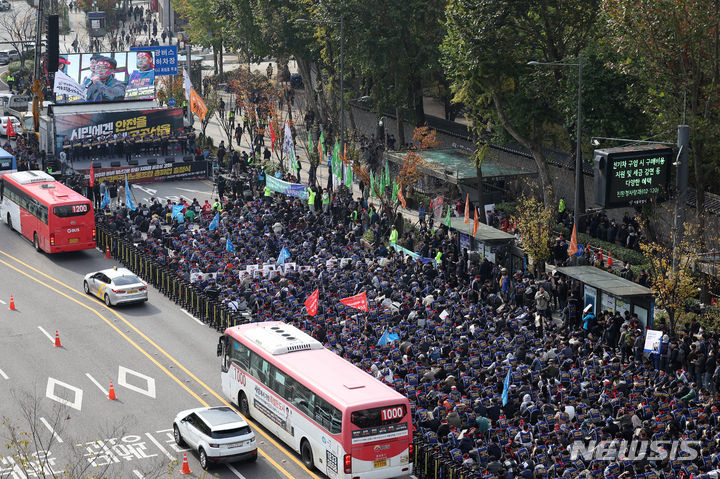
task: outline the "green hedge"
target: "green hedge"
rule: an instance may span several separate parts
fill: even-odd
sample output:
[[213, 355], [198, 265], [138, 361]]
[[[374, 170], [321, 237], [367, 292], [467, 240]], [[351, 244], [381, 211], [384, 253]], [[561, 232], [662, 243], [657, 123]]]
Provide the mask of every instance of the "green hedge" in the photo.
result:
[[[582, 244], [589, 244], [594, 247], [601, 248], [606, 256], [608, 251], [611, 253], [614, 261], [627, 262], [634, 266], [644, 267], [647, 263], [646, 259], [640, 252], [626, 248], [615, 243], [612, 243], [593, 238], [589, 235], [584, 233], [578, 233], [578, 242]], [[559, 224], [555, 227], [555, 231], [563, 234], [566, 238], [570, 237], [571, 231]]]

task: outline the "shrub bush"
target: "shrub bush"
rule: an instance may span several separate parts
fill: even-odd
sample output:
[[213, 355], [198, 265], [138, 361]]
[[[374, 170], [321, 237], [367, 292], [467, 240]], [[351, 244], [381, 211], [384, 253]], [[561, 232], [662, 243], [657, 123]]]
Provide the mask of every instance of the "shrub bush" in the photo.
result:
[[[594, 247], [601, 248], [607, 257], [607, 250], [611, 253], [614, 261], [628, 262], [632, 265], [640, 266], [644, 265], [648, 262], [640, 252], [626, 248], [616, 243], [612, 243], [595, 238], [593, 238], [589, 235], [584, 233], [578, 233], [578, 242], [582, 244], [589, 244]], [[556, 225], [555, 232], [562, 233], [565, 238], [570, 238], [571, 233], [568, 229], [561, 225]]]

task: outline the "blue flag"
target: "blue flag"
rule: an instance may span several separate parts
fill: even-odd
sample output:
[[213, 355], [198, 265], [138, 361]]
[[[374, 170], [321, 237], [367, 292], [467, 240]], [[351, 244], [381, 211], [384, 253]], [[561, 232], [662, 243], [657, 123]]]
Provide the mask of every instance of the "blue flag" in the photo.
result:
[[102, 199], [101, 204], [101, 209], [103, 209], [109, 205], [111, 201], [109, 193], [109, 188], [106, 188], [105, 193]]
[[398, 335], [393, 333], [389, 333], [386, 329], [378, 341], [377, 345], [383, 345], [388, 344], [399, 339]]
[[182, 211], [184, 209], [184, 205], [180, 204], [182, 205], [174, 205], [173, 207], [172, 214], [172, 218], [174, 219], [178, 219], [179, 224], [184, 222], [184, 215]]
[[228, 238], [226, 242], [226, 250], [232, 253], [235, 253], [235, 249], [229, 237]]
[[131, 197], [131, 190], [128, 183], [127, 174], [125, 174], [125, 190], [126, 200], [125, 204], [130, 210], [135, 211], [136, 209]]
[[218, 227], [219, 225], [220, 213], [218, 212], [213, 219], [209, 225], [209, 230], [212, 231]]
[[287, 259], [290, 259], [291, 255], [285, 247], [283, 247], [280, 252], [277, 261], [278, 264], [284, 264]]
[[503, 406], [507, 405], [509, 398], [509, 393], [511, 377], [511, 369], [508, 369], [508, 371], [505, 379], [503, 383], [502, 402]]

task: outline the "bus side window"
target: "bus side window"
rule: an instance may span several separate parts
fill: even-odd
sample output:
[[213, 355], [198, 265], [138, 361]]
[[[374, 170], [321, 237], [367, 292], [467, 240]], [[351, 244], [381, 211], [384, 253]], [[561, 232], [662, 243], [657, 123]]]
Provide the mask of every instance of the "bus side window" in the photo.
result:
[[267, 384], [267, 379], [268, 363], [260, 356], [256, 353], [251, 351], [251, 374], [259, 380], [263, 384]]
[[240, 368], [245, 370], [249, 370], [250, 363], [249, 358], [249, 349], [242, 344], [235, 340], [230, 337], [230, 342], [229, 346], [232, 361], [236, 362]]

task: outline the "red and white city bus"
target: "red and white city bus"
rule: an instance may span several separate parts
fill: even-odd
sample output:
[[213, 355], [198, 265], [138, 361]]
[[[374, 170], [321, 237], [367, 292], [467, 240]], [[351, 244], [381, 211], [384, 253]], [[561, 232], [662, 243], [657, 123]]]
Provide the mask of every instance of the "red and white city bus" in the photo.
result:
[[0, 178], [0, 218], [9, 226], [19, 232], [33, 243], [36, 249], [51, 253], [92, 249], [96, 247], [96, 229], [94, 211], [90, 200], [54, 179], [51, 175], [41, 171], [22, 171], [3, 174]]
[[354, 479], [375, 479], [405, 476], [412, 473], [412, 431], [411, 414], [407, 398], [323, 346], [320, 342], [293, 326], [280, 321], [245, 324], [228, 328], [220, 339], [217, 352], [222, 358], [221, 377], [223, 393], [232, 402], [237, 405], [243, 415], [252, 417], [300, 454], [307, 468], [317, 469], [331, 478]]

